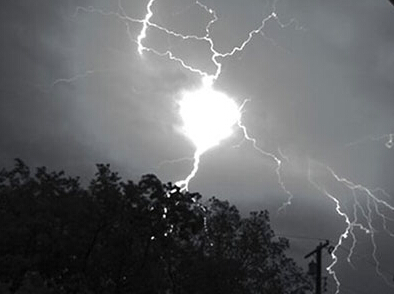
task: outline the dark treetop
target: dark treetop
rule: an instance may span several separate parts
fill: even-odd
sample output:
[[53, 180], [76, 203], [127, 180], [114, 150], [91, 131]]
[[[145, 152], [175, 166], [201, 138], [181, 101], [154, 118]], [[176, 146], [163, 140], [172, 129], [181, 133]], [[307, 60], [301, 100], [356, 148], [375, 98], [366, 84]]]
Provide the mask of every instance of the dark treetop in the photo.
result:
[[63, 172], [49, 172], [44, 168], [38, 168], [33, 176], [22, 161], [18, 160], [11, 171], [3, 170], [0, 174], [0, 293], [200, 293], [307, 293], [310, 288], [309, 279], [285, 252], [289, 245], [285, 238], [276, 238], [269, 224], [268, 211], [253, 212], [246, 218], [241, 217], [236, 207], [213, 197], [203, 205], [197, 193], [183, 193], [171, 183], [163, 184], [153, 175], [144, 175], [138, 183], [121, 181], [118, 175], [110, 170], [108, 165], [97, 165], [98, 171], [88, 188], [81, 187], [77, 178], [66, 177]]

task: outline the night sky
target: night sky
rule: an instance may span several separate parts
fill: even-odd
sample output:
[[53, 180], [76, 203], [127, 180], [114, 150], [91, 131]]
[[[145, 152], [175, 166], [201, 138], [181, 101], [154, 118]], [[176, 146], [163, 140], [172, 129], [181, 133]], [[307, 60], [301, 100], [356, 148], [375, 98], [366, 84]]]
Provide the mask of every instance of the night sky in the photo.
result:
[[[188, 187], [207, 197], [214, 195], [233, 202], [244, 214], [251, 210], [269, 209], [275, 233], [290, 237], [292, 254], [306, 269], [307, 263], [302, 257], [327, 238], [334, 246], [347, 226], [345, 217], [337, 214], [336, 202], [327, 195], [334, 196], [351, 223], [357, 216], [359, 226], [352, 231], [358, 240], [350, 264], [346, 260], [353, 241], [350, 235], [337, 250], [338, 262], [333, 268], [342, 284], [341, 293], [394, 293], [394, 237], [390, 237], [390, 230], [394, 232], [394, 192], [394, 109], [394, 6], [387, 0], [280, 0], [275, 3], [258, 0], [201, 0], [199, 5], [193, 0], [156, 0], [152, 6], [151, 23], [184, 35], [204, 36], [212, 16], [203, 6], [214, 10], [219, 18], [209, 29], [217, 52], [229, 52], [248, 38], [250, 32], [275, 10], [277, 17], [269, 19], [262, 30], [255, 34], [243, 50], [225, 58], [219, 58], [223, 70], [214, 85], [216, 90], [224, 93], [241, 105], [245, 99], [251, 100], [243, 107], [242, 122], [261, 149], [274, 155], [282, 161], [280, 172], [286, 188], [294, 197], [291, 204], [280, 210], [289, 197], [278, 182], [276, 161], [253, 148], [253, 143], [244, 139], [242, 129], [235, 127], [233, 135], [202, 155], [199, 171]], [[183, 91], [193, 91], [201, 86], [201, 76], [186, 69], [178, 62], [151, 52], [138, 53], [137, 40], [142, 28], [141, 22], [125, 20], [124, 13], [130, 18], [142, 20], [147, 12], [147, 0], [122, 0], [122, 11], [116, 1], [15, 0], [4, 2], [0, 11], [1, 35], [0, 166], [11, 167], [14, 158], [19, 157], [31, 166], [42, 166], [80, 176], [84, 184], [94, 175], [96, 163], [108, 163], [126, 179], [138, 180], [142, 174], [155, 173], [163, 182], [183, 180], [191, 171], [194, 146], [183, 134], [178, 102]], [[143, 45], [161, 53], [168, 50], [187, 64], [209, 74], [214, 74], [215, 68], [208, 42], [186, 41], [148, 25]], [[337, 179], [335, 175], [359, 185], [354, 189]], [[322, 260], [326, 268], [333, 260], [326, 251]], [[329, 277], [329, 293], [335, 293], [334, 280]], [[381, 264], [377, 268], [374, 256]]]

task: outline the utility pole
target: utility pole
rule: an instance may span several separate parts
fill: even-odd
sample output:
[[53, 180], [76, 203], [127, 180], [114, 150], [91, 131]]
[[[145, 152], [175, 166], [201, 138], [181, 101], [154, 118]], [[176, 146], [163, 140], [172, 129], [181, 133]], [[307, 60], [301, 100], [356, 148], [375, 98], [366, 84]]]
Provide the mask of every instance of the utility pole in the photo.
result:
[[316, 249], [306, 255], [305, 258], [308, 258], [315, 254], [316, 254], [316, 271], [315, 275], [316, 281], [315, 293], [318, 294], [322, 294], [321, 290], [322, 272], [322, 249], [323, 249], [329, 245], [329, 241], [327, 239], [325, 243], [320, 243], [316, 248]]

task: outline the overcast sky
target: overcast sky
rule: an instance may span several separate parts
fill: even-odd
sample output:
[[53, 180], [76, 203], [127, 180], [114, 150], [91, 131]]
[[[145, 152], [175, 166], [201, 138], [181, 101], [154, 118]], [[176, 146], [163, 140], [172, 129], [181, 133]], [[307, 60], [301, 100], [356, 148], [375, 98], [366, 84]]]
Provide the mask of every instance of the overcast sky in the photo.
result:
[[[291, 239], [292, 253], [299, 260], [319, 243], [319, 238], [331, 240], [333, 246], [346, 228], [345, 218], [337, 215], [335, 202], [320, 191], [308, 180], [308, 171], [315, 183], [337, 198], [343, 210], [353, 218], [355, 198], [361, 205], [355, 209], [362, 225], [367, 226], [368, 215], [372, 222], [377, 249], [376, 257], [381, 263], [380, 271], [393, 285], [394, 263], [393, 240], [384, 229], [379, 211], [394, 219], [394, 213], [382, 205], [376, 205], [365, 191], [353, 191], [334, 179], [327, 166], [340, 176], [371, 189], [380, 187], [390, 195], [375, 190], [376, 197], [394, 206], [394, 147], [390, 149], [390, 134], [394, 133], [394, 6], [387, 0], [280, 0], [275, 4], [279, 22], [274, 19], [269, 20], [262, 31], [254, 36], [243, 51], [221, 60], [223, 65], [222, 72], [215, 84], [216, 90], [224, 92], [240, 104], [246, 99], [251, 99], [245, 106], [242, 121], [261, 149], [283, 159], [281, 173], [286, 187], [294, 196], [292, 203], [285, 211], [277, 212], [288, 196], [279, 185], [274, 161], [255, 150], [250, 142], [242, 142], [242, 132], [236, 129], [232, 136], [202, 156], [199, 172], [190, 184], [190, 189], [208, 197], [213, 195], [229, 200], [243, 211], [269, 209], [275, 232], [289, 236], [306, 236], [313, 240]], [[119, 10], [117, 1], [14, 0], [4, 2], [0, 11], [1, 35], [0, 166], [12, 166], [12, 158], [19, 157], [32, 166], [46, 165], [51, 169], [62, 169], [85, 180], [93, 176], [96, 163], [109, 163], [125, 177], [137, 180], [143, 174], [156, 173], [162, 181], [177, 181], [185, 178], [191, 170], [194, 147], [180, 131], [181, 122], [176, 104], [182, 91], [197, 89], [200, 84], [200, 76], [185, 69], [177, 62], [146, 52], [142, 56], [138, 55], [136, 40], [142, 26], [137, 22], [125, 22], [115, 15]], [[211, 28], [211, 37], [218, 52], [227, 52], [247, 39], [249, 32], [259, 27], [262, 20], [272, 12], [272, 4], [259, 0], [201, 0], [200, 3], [216, 11], [218, 19]], [[351, 238], [344, 240], [344, 248], [338, 250], [339, 261], [334, 268], [343, 285], [340, 293], [394, 293], [376, 272], [371, 235], [355, 228], [357, 240], [352, 268], [346, 260], [346, 249], [352, 246]], [[151, 22], [186, 35], [205, 35], [205, 27], [212, 17], [192, 0], [155, 0]], [[169, 50], [188, 64], [211, 74], [215, 70], [206, 42], [186, 42], [149, 27], [143, 44], [161, 52]], [[129, 18], [142, 19], [146, 13], [146, 0], [124, 1], [122, 5]], [[323, 262], [327, 267], [332, 261], [326, 252]], [[334, 293], [333, 280], [329, 279], [329, 293]], [[394, 230], [394, 223], [387, 219], [387, 228]]]

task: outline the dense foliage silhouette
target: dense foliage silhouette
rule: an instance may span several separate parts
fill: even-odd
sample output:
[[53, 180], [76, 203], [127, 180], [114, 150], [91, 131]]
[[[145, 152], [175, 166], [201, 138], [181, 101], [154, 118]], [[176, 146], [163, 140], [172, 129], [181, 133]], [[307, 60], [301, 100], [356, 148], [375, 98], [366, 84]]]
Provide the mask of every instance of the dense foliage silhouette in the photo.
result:
[[42, 166], [32, 175], [28, 167], [21, 160], [17, 160], [14, 169], [0, 171], [0, 293], [7, 293], [173, 293], [280, 293], [289, 294], [307, 293], [310, 288], [310, 281], [300, 268], [284, 254], [290, 243], [284, 238], [276, 238], [269, 224], [268, 211], [252, 212], [248, 218], [242, 218], [237, 209], [226, 202], [213, 197], [203, 205], [199, 193], [183, 193], [172, 183], [162, 184], [155, 175], [144, 175], [138, 183], [130, 181], [123, 183], [117, 173], [111, 171], [108, 165], [97, 165], [97, 173], [87, 189], [79, 184], [78, 178], [66, 177], [63, 172], [49, 172]]

